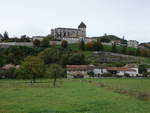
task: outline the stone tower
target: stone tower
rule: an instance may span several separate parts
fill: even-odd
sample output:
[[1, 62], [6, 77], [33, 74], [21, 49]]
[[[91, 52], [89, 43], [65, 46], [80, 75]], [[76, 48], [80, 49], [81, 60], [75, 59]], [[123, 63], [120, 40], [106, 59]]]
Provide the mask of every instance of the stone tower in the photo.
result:
[[82, 21], [81, 23], [78, 27], [78, 36], [80, 37], [84, 37], [85, 39], [86, 35], [86, 26]]

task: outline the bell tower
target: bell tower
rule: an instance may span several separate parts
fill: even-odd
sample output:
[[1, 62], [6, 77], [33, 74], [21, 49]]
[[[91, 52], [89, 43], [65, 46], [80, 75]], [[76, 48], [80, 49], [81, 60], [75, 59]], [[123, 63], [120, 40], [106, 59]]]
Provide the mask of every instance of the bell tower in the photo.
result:
[[85, 38], [86, 36], [86, 26], [82, 21], [78, 27], [78, 31], [79, 30], [78, 36], [81, 37]]

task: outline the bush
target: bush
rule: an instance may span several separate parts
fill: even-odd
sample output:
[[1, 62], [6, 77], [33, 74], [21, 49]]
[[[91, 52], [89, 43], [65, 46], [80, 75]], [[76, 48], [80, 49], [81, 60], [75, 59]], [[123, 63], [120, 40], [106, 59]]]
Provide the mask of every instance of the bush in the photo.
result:
[[63, 48], [67, 48], [68, 46], [68, 42], [65, 40], [63, 40], [61, 44], [61, 45]]
[[40, 40], [37, 39], [33, 41], [33, 45], [36, 47], [40, 47], [41, 43]]
[[131, 76], [127, 73], [125, 73], [124, 75], [125, 77], [129, 77]]
[[103, 46], [100, 41], [95, 42], [95, 41], [91, 42], [88, 42], [86, 45], [86, 49], [90, 51], [98, 51], [103, 50]]
[[44, 38], [41, 42], [41, 47], [49, 47], [50, 46], [49, 39], [48, 38]]
[[16, 78], [16, 75], [15, 70], [17, 69], [13, 68], [10, 68], [12, 69], [4, 70], [0, 70], [0, 78], [10, 78], [11, 79]]
[[111, 77], [114, 76], [110, 73], [104, 73], [100, 76], [105, 77]]

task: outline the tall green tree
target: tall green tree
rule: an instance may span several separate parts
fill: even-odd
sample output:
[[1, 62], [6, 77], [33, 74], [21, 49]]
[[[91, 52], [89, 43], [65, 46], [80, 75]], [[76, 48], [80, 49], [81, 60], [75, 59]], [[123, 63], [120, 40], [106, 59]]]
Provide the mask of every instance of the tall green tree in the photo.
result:
[[3, 40], [8, 40], [9, 38], [8, 32], [6, 30], [3, 35], [2, 41]]
[[60, 65], [56, 64], [52, 64], [51, 66], [47, 68], [46, 73], [47, 77], [52, 78], [54, 79], [53, 84], [54, 87], [56, 87], [56, 83], [58, 78], [61, 78], [65, 76], [65, 71]]
[[83, 39], [83, 37], [79, 43], [79, 47], [83, 52], [85, 49], [85, 44]]

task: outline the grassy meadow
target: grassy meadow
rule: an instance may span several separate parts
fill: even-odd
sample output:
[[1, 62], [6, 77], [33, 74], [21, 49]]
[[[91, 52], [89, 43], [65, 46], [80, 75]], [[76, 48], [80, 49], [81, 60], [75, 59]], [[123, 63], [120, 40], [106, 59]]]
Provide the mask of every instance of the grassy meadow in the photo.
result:
[[[68, 80], [64, 79], [62, 80], [58, 80], [56, 89], [52, 87], [52, 80], [38, 80], [38, 83], [30, 84], [29, 80], [0, 80], [0, 113], [149, 113], [150, 109], [150, 100], [143, 100], [136, 97], [117, 92], [107, 87], [110, 86], [116, 88], [128, 90], [132, 91], [137, 90], [142, 92], [146, 92], [150, 93], [150, 79], [74, 79]], [[104, 85], [105, 86], [99, 85], [99, 83]]]

